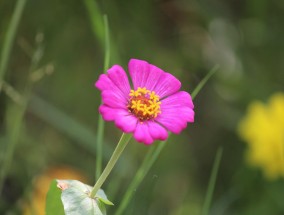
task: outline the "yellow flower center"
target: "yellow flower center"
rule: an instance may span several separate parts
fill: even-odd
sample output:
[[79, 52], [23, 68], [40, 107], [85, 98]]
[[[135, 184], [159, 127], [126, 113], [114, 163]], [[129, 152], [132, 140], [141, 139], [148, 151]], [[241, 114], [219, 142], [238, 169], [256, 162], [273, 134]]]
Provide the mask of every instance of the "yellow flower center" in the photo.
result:
[[160, 106], [161, 102], [159, 101], [159, 97], [154, 91], [150, 91], [145, 88], [146, 87], [142, 88], [138, 87], [138, 89], [134, 91], [135, 90], [131, 90], [129, 95], [130, 97], [127, 107], [129, 111], [137, 117], [139, 118], [140, 122], [156, 118], [161, 112], [160, 110]]

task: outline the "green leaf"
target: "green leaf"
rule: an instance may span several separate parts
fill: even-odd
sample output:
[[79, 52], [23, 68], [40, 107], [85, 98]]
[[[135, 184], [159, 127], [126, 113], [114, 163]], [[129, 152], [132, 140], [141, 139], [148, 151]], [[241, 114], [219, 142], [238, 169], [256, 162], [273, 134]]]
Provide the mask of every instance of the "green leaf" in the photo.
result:
[[99, 190], [95, 196], [97, 198], [102, 202], [107, 205], [115, 205], [110, 201], [108, 200], [106, 195], [102, 189], [99, 189]]
[[61, 191], [57, 186], [57, 181], [55, 180], [53, 180], [50, 185], [49, 191], [48, 191], [46, 199], [46, 203], [45, 214], [48, 215], [53, 215], [55, 214], [60, 215], [64, 215], [64, 210], [63, 205], [61, 199]]
[[92, 189], [92, 187], [81, 182], [76, 180], [57, 180], [58, 184], [62, 189], [61, 199], [64, 206], [64, 210], [66, 215], [78, 215], [76, 214], [85, 215], [106, 215], [106, 210], [104, 204], [113, 205], [107, 198], [103, 190], [99, 190], [95, 198], [91, 198], [89, 195]]

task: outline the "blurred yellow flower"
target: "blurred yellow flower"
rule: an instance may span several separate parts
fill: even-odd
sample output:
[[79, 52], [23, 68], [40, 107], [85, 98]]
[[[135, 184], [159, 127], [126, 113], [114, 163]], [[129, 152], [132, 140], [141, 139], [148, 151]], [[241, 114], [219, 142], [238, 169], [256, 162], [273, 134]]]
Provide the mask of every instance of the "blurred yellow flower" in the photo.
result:
[[74, 179], [84, 182], [86, 182], [86, 178], [82, 173], [75, 169], [65, 166], [58, 166], [54, 167], [49, 168], [36, 178], [34, 182], [34, 188], [31, 201], [29, 205], [24, 205], [23, 215], [44, 215], [45, 213], [45, 205], [46, 195], [49, 189], [50, 184], [53, 179]]
[[272, 96], [267, 105], [257, 101], [251, 103], [248, 108], [247, 114], [242, 120], [239, 125], [239, 133], [242, 138], [248, 143], [247, 158], [247, 162], [253, 166], [260, 167], [267, 179], [273, 180], [280, 177], [284, 177], [284, 93], [277, 93]]

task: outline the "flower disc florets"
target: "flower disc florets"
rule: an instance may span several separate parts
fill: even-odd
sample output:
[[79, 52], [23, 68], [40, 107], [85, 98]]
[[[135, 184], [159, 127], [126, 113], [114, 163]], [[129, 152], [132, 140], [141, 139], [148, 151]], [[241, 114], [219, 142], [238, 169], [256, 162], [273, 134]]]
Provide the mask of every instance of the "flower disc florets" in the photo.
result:
[[137, 91], [131, 90], [129, 95], [130, 97], [127, 107], [129, 111], [130, 112], [136, 116], [139, 120], [141, 122], [148, 120], [154, 119], [155, 118], [161, 113], [160, 106], [161, 102], [159, 101], [159, 97], [153, 90], [152, 92], [146, 89], [145, 87], [143, 88], [138, 87]]

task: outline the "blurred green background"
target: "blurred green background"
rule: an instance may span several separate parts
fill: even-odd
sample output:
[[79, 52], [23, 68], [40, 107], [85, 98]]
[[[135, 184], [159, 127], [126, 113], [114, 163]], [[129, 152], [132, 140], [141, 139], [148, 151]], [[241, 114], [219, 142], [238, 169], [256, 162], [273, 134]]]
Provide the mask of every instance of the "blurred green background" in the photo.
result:
[[[217, 215], [225, 214], [234, 215], [284, 215], [284, 188], [283, 179], [267, 182], [259, 169], [248, 166], [244, 160], [246, 145], [238, 136], [237, 129], [238, 122], [244, 115], [248, 104], [255, 99], [265, 101], [272, 93], [284, 90], [284, 27], [284, 1], [272, 0], [227, 1], [161, 0], [82, 1], [68, 0], [27, 0], [18, 26], [4, 78], [6, 84], [0, 93], [0, 160], [2, 170], [10, 143], [15, 142], [15, 150], [4, 181], [0, 204], [0, 214], [23, 214], [33, 202], [35, 185], [41, 187], [49, 185], [36, 185], [38, 176], [46, 173], [46, 169], [59, 168], [59, 174], [66, 167], [79, 170], [86, 183], [91, 184], [95, 183], [96, 143], [96, 136], [100, 96], [93, 84], [104, 70], [104, 31], [103, 14], [107, 14], [111, 41], [111, 56], [110, 64], [120, 64], [126, 69], [130, 58], [143, 59], [173, 74], [181, 80], [183, 90], [191, 92], [214, 65], [219, 64], [220, 68], [195, 99], [196, 122], [190, 125], [179, 135], [172, 135], [158, 159], [137, 190], [125, 214], [141, 214], [200, 215], [215, 155], [219, 146], [223, 147], [223, 153], [211, 207], [210, 214]], [[108, 207], [108, 214], [113, 214], [136, 171], [150, 147], [132, 141], [128, 147], [103, 188], [116, 206]], [[6, 35], [17, 0], [1, 0], [0, 5], [0, 52], [4, 48]], [[121, 134], [110, 121], [105, 128], [104, 161], [105, 165]], [[21, 110], [16, 92], [9, 90], [9, 86], [28, 99], [27, 109], [21, 120]], [[30, 81], [30, 72], [35, 75], [43, 76], [40, 80]], [[17, 125], [21, 125], [17, 132]]]

